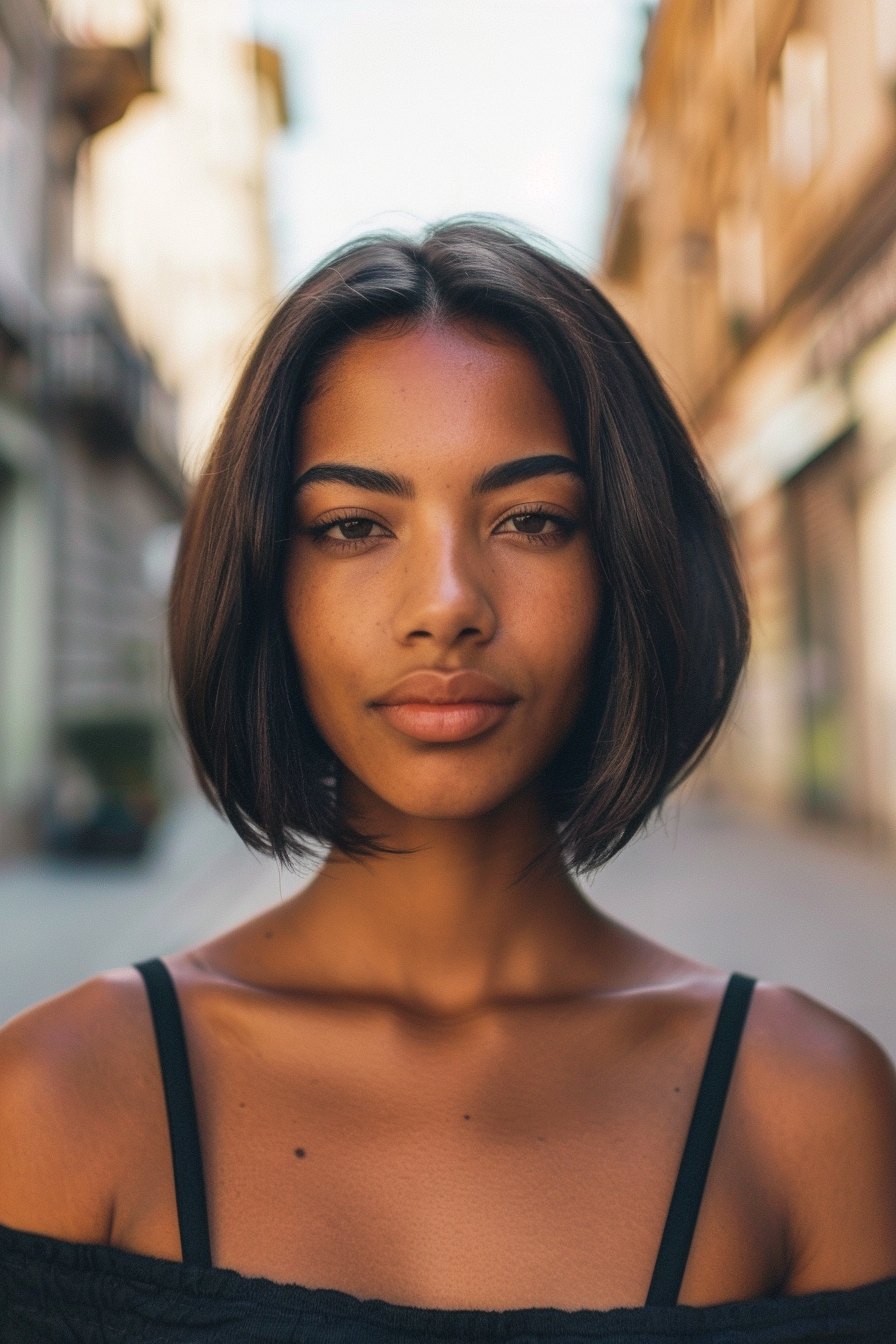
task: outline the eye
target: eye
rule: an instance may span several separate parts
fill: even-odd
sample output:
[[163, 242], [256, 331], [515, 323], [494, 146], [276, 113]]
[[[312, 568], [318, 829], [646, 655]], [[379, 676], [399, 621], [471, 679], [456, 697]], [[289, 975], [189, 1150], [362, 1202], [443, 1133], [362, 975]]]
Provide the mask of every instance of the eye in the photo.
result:
[[313, 540], [321, 544], [343, 548], [350, 547], [355, 543], [378, 539], [390, 535], [388, 529], [382, 524], [369, 517], [362, 515], [348, 515], [341, 517], [322, 521], [307, 529]]
[[349, 518], [340, 520], [326, 529], [329, 534], [335, 533], [347, 540], [354, 540], [368, 538], [372, 533], [375, 525], [371, 519], [361, 518]]
[[515, 531], [528, 534], [540, 534], [548, 527], [550, 520], [543, 514], [530, 513], [517, 515], [506, 521]]
[[501, 521], [494, 530], [496, 534], [516, 534], [542, 542], [557, 541], [569, 537], [575, 529], [575, 523], [569, 518], [540, 509], [529, 509], [512, 514]]

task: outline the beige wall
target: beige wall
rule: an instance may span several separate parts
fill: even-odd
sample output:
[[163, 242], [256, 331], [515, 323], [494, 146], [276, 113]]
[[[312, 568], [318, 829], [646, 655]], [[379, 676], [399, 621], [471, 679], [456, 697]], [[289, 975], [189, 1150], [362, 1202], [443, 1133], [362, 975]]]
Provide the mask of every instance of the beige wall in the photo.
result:
[[860, 531], [865, 629], [865, 652], [867, 667], [871, 785], [875, 812], [896, 832], [896, 595], [896, 469], [894, 465], [868, 490], [861, 517]]
[[[766, 324], [787, 302], [842, 224], [856, 199], [882, 169], [896, 136], [896, 109], [882, 65], [884, 32], [876, 22], [877, 0], [717, 0], [711, 5], [692, 0], [664, 0], [653, 23], [643, 78], [620, 163], [604, 259], [608, 288], [634, 323], [685, 409], [700, 414], [740, 358], [744, 336]], [[815, 67], [822, 78], [817, 107], [798, 93]], [[641, 264], [625, 273], [635, 231]]]
[[865, 350], [852, 371], [852, 392], [861, 417], [866, 478], [859, 517], [859, 535], [867, 698], [870, 786], [874, 810], [896, 833], [896, 325]]
[[646, 47], [645, 66], [620, 164], [604, 256], [604, 283], [646, 344], [689, 420], [735, 519], [752, 610], [754, 649], [738, 705], [709, 770], [723, 787], [772, 808], [798, 805], [806, 751], [806, 686], [813, 673], [797, 627], [801, 587], [794, 549], [791, 477], [848, 434], [853, 448], [840, 485], [819, 482], [813, 510], [841, 491], [831, 517], [845, 526], [842, 556], [855, 570], [855, 600], [841, 618], [848, 750], [849, 817], [896, 831], [896, 329], [874, 338], [896, 310], [877, 321], [877, 308], [896, 281], [896, 251], [888, 273], [880, 261], [896, 230], [896, 2], [886, 0], [662, 0]]

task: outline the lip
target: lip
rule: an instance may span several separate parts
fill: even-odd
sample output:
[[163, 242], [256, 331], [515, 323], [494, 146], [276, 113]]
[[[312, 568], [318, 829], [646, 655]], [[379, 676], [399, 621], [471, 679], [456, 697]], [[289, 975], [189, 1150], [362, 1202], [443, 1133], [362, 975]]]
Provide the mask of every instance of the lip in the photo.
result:
[[478, 736], [497, 726], [506, 718], [520, 697], [486, 674], [469, 670], [447, 673], [434, 670], [421, 670], [404, 677], [383, 695], [370, 702], [390, 725], [405, 735], [424, 742], [445, 743], [465, 741]]

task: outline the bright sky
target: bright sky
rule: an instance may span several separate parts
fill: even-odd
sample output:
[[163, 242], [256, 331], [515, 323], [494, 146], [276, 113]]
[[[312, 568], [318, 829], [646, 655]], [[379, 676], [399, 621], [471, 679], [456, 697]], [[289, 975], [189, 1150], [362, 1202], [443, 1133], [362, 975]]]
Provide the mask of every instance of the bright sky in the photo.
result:
[[474, 211], [496, 212], [518, 220], [551, 238], [584, 267], [597, 258], [611, 170], [623, 129], [649, 6], [642, 0], [249, 0], [258, 38], [278, 47], [285, 61], [293, 124], [273, 149], [271, 209], [281, 285], [291, 281], [332, 248], [358, 232], [390, 226], [412, 231], [437, 218]]

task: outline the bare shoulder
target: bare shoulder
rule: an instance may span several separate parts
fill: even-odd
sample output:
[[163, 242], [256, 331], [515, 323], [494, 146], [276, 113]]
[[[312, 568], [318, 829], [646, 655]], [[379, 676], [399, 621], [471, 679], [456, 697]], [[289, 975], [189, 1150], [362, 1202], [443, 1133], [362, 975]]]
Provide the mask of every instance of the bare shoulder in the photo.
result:
[[896, 1074], [884, 1050], [860, 1028], [807, 996], [789, 989], [760, 984], [753, 999], [740, 1063], [740, 1100], [747, 1113], [749, 1127], [762, 1151], [762, 1164], [786, 1206], [787, 1235], [792, 1255], [788, 1291], [801, 1292], [855, 1285], [896, 1274]]
[[159, 1106], [159, 1087], [150, 1020], [142, 984], [136, 971], [124, 970], [97, 977], [12, 1019], [0, 1033], [0, 1223], [72, 1240], [107, 1241], [117, 1185], [128, 1160], [128, 1135], [135, 1118]]
[[[776, 1113], [781, 1126], [800, 1125], [808, 1107], [815, 1128], [824, 1123], [848, 1127], [862, 1121], [861, 1130], [867, 1139], [877, 1130], [888, 1136], [896, 1151], [896, 1074], [889, 1058], [875, 1040], [855, 1024], [806, 995], [789, 988], [760, 984], [754, 994], [745, 1046], [746, 1067], [765, 1085], [756, 1090], [755, 1103]], [[786, 1098], [790, 1104], [782, 1111], [781, 1102]]]

